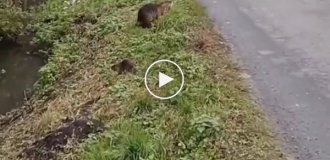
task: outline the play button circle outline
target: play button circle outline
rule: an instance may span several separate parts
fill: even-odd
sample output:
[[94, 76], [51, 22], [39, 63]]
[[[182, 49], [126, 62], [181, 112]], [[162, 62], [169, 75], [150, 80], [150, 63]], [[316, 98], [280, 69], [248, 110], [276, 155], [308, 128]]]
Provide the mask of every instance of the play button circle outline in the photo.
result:
[[[162, 60], [158, 60], [152, 63], [147, 69], [145, 73], [144, 82], [145, 82], [145, 86], [149, 93], [153, 96], [159, 99], [164, 100], [170, 99], [174, 97], [180, 93], [183, 88], [184, 82], [184, 74], [180, 66], [174, 62], [169, 60], [164, 59]], [[176, 93], [172, 95], [167, 97], [163, 97], [155, 95], [150, 89], [148, 86], [147, 79], [148, 73], [153, 66], [159, 63], [161, 63], [162, 62], [167, 62], [172, 64], [176, 66], [179, 70], [181, 74], [181, 84], [179, 89]]]

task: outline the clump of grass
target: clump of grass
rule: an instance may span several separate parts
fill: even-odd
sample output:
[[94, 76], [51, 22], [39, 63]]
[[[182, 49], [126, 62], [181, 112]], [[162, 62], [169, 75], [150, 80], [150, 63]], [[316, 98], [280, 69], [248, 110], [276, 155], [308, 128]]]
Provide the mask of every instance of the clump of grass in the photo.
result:
[[142, 93], [143, 94], [138, 95], [135, 100], [132, 104], [131, 108], [135, 111], [131, 113], [134, 115], [137, 114], [137, 115], [146, 113], [150, 113], [155, 106], [154, 106], [155, 104], [151, 97]]
[[51, 127], [52, 126], [54, 122], [58, 122], [58, 120], [64, 118], [62, 117], [61, 117], [60, 113], [53, 110], [50, 110], [45, 112], [40, 115], [40, 119], [35, 122], [34, 126], [30, 128], [31, 131], [42, 132], [47, 131], [49, 127]]
[[113, 129], [108, 133], [104, 134], [102, 142], [98, 143], [93, 142], [87, 146], [85, 154], [83, 155], [84, 159], [95, 160], [107, 159], [126, 160], [128, 159], [133, 160], [148, 159], [153, 160], [151, 159], [158, 160], [165, 159], [164, 154], [164, 146], [154, 146], [157, 145], [156, 141], [162, 141], [159, 139], [154, 139], [156, 138], [144, 131], [142, 127], [132, 122], [127, 122], [123, 121], [125, 122], [120, 122], [117, 127]]
[[10, 3], [0, 2], [0, 20], [1, 18], [0, 25], [0, 41], [4, 38], [13, 38], [15, 39], [24, 29], [27, 24], [28, 20], [28, 13], [24, 12], [19, 8], [15, 6], [10, 5]]

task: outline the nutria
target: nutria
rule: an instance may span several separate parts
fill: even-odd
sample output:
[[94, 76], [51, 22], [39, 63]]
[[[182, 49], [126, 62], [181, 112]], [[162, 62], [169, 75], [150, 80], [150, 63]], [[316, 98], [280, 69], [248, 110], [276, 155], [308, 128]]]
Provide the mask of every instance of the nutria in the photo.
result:
[[170, 1], [165, 1], [158, 4], [150, 3], [146, 4], [140, 8], [138, 12], [138, 16], [137, 20], [138, 24], [144, 28], [150, 28], [152, 27], [152, 23], [165, 13], [167, 11], [171, 8], [172, 4], [172, 2]]
[[115, 65], [112, 66], [111, 69], [116, 71], [120, 74], [128, 72], [133, 73], [137, 72], [136, 71], [135, 66], [135, 62], [131, 61], [133, 60], [127, 59], [122, 60], [120, 63], [119, 63]]

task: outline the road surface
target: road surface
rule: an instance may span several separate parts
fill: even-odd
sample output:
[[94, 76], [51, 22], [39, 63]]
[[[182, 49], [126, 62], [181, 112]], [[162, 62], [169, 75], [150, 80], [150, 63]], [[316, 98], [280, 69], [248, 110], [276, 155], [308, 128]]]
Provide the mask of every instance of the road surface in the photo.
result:
[[322, 0], [200, 0], [201, 4], [205, 6], [210, 17], [220, 29], [229, 42], [233, 45], [233, 49], [242, 63], [243, 67], [247, 69], [252, 81], [256, 95], [272, 120], [276, 123], [276, 128], [282, 141], [284, 151], [294, 155], [295, 159], [304, 160], [330, 160], [330, 30], [330, 1]]

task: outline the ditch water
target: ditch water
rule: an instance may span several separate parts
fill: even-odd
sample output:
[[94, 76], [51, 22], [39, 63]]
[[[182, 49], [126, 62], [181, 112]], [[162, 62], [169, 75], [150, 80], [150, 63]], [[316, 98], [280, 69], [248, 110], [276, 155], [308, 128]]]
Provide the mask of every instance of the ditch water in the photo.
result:
[[[25, 54], [29, 51], [35, 50], [33, 49], [35, 48], [28, 44], [32, 37], [31, 35], [26, 35], [28, 36], [23, 36], [21, 43], [18, 43], [10, 41], [4, 41], [0, 42], [0, 115], [8, 112], [23, 105], [24, 100], [26, 97], [25, 90], [32, 89], [34, 84], [39, 78], [38, 72], [41, 67], [45, 64], [44, 60], [38, 56]], [[21, 1], [15, 0], [11, 0], [13, 5], [21, 7], [24, 11], [28, 11], [30, 7], [37, 6], [43, 3], [45, 0], [25, 0]]]
[[26, 54], [29, 49], [25, 46], [12, 42], [1, 42], [0, 45], [0, 114], [4, 114], [15, 108], [19, 107], [23, 104], [25, 96], [25, 89], [32, 89], [33, 85], [39, 78], [38, 71], [44, 64], [44, 60], [40, 57]]

